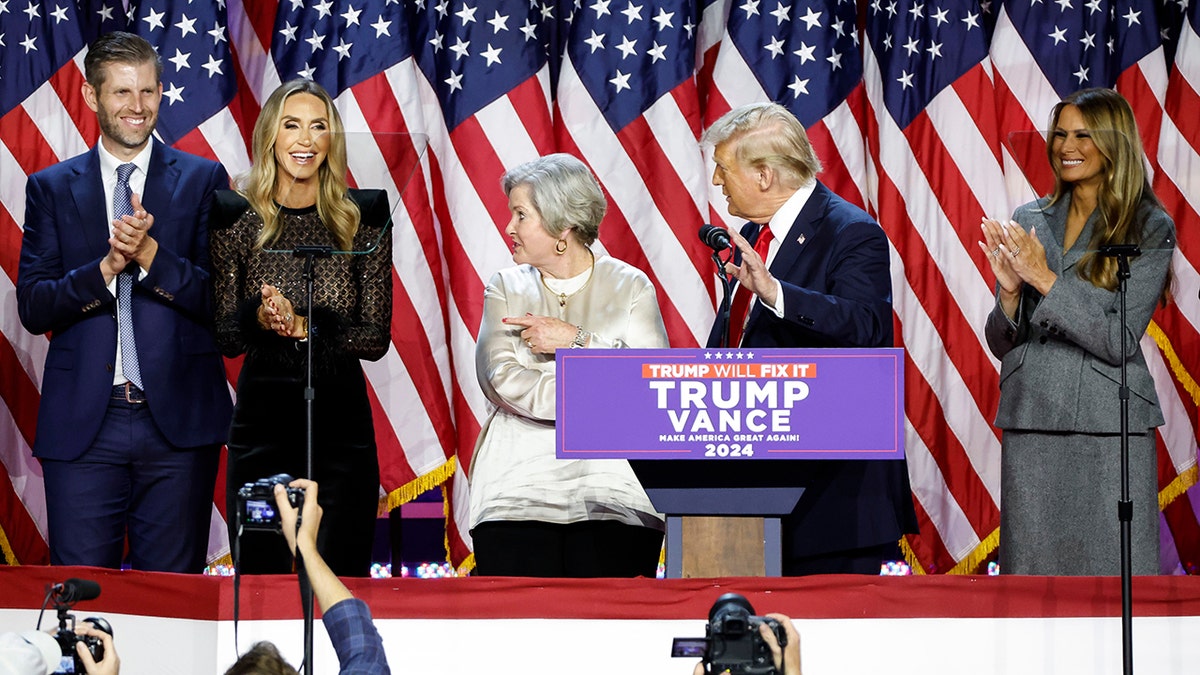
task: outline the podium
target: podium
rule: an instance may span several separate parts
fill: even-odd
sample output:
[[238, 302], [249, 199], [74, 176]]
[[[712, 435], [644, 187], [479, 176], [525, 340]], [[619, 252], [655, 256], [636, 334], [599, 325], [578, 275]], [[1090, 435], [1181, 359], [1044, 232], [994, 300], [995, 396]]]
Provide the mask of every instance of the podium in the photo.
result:
[[656, 510], [666, 515], [666, 578], [683, 578], [742, 576], [782, 576], [781, 517], [794, 509], [805, 488], [797, 486], [763, 486], [745, 476], [732, 487], [726, 467], [702, 461], [676, 460], [631, 460], [630, 464]]
[[627, 459], [657, 511], [667, 516], [666, 563], [668, 578], [734, 576], [780, 576], [782, 571], [781, 517], [792, 512], [806, 489], [802, 459], [902, 459], [904, 430], [902, 349], [699, 349], [613, 350], [585, 349], [557, 351], [557, 456], [562, 459]]

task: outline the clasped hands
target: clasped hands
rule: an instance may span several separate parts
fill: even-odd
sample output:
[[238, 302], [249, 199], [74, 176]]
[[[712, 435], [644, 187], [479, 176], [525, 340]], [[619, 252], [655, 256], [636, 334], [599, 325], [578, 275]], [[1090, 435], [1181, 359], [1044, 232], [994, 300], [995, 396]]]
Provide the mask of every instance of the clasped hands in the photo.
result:
[[1013, 318], [1021, 287], [1027, 283], [1045, 296], [1058, 277], [1048, 267], [1045, 250], [1037, 235], [1035, 226], [1026, 232], [1021, 225], [1013, 221], [1002, 222], [986, 217], [982, 219], [981, 228], [984, 239], [977, 244], [984, 253], [999, 284], [1001, 303], [1007, 315]]
[[298, 339], [306, 339], [308, 335], [308, 318], [296, 315], [291, 301], [274, 286], [270, 284], [263, 284], [260, 290], [261, 296], [261, 304], [257, 311], [258, 324], [265, 330], [273, 331], [282, 337]]
[[569, 348], [578, 332], [578, 327], [556, 318], [543, 316], [536, 316], [528, 313], [521, 317], [503, 317], [502, 322], [507, 325], [515, 325], [523, 328], [519, 336], [532, 353], [539, 354], [554, 354], [557, 348]]
[[110, 249], [100, 263], [106, 283], [125, 269], [130, 262], [135, 262], [143, 269], [149, 271], [158, 249], [157, 241], [147, 233], [155, 221], [154, 216], [145, 210], [138, 194], [133, 194], [130, 200], [135, 213], [112, 220], [112, 231], [109, 239]]

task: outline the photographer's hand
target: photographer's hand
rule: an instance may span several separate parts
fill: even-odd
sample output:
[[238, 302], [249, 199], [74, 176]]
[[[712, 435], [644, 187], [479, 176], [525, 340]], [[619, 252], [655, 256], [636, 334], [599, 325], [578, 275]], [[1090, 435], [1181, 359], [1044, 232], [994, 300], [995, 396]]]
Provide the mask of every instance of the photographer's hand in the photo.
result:
[[[304, 479], [297, 479], [290, 482], [289, 487], [305, 489], [305, 496], [302, 511], [292, 507], [288, 500], [287, 492], [282, 485], [275, 485], [274, 492], [283, 531], [290, 549], [301, 557], [315, 596], [323, 613], [339, 602], [354, 597], [330, 569], [317, 550], [316, 539], [323, 511], [318, 503], [318, 483]], [[296, 526], [298, 516], [302, 516], [300, 527]]]
[[[292, 507], [288, 500], [287, 491], [282, 485], [275, 485], [274, 492], [282, 527], [289, 548], [295, 556], [298, 547], [301, 555], [307, 560], [311, 554], [316, 555], [316, 537], [323, 512], [318, 502], [318, 484], [306, 479], [294, 479], [288, 487], [304, 489], [305, 495], [302, 511]], [[299, 529], [296, 525], [299, 517], [301, 523]]]
[[776, 671], [784, 675], [801, 675], [800, 646], [800, 636], [788, 616], [778, 613], [766, 614], [766, 617], [774, 619], [784, 628], [787, 641], [786, 645], [781, 649], [774, 633], [765, 622], [759, 626], [760, 635], [771, 650], [774, 660]]
[[103, 647], [103, 658], [98, 662], [94, 660], [86, 644], [81, 641], [76, 643], [76, 650], [83, 664], [88, 675], [118, 675], [120, 663], [119, 657], [114, 646], [112, 636], [106, 632], [95, 628], [85, 621], [80, 621], [75, 626], [75, 634], [97, 637], [101, 642]]

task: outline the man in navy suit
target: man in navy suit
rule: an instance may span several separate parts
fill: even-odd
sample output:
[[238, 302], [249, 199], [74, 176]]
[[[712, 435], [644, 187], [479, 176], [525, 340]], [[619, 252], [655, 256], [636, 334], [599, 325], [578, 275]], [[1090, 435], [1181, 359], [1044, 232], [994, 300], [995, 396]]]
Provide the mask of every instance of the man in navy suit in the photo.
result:
[[[719, 318], [708, 340], [709, 347], [777, 348], [876, 348], [893, 346], [889, 251], [885, 233], [867, 213], [837, 196], [815, 179], [821, 167], [801, 123], [785, 108], [776, 104], [752, 104], [730, 111], [707, 129], [702, 142], [714, 148], [714, 184], [723, 188], [731, 215], [750, 221], [737, 232], [729, 232], [739, 255], [724, 267], [738, 281], [728, 326]], [[806, 488], [793, 513], [783, 519], [783, 570], [785, 575], [828, 573], [879, 574], [881, 563], [896, 557], [901, 534], [917, 530], [905, 461], [819, 461], [791, 462], [779, 471]]]
[[162, 93], [161, 61], [151, 45], [136, 35], [116, 32], [99, 37], [85, 56], [84, 102], [97, 113], [101, 140], [89, 151], [29, 176], [26, 192], [26, 212], [17, 286], [21, 323], [33, 334], [50, 333], [33, 451], [43, 466], [52, 564], [121, 567], [126, 539], [131, 567], [144, 570], [198, 572], [204, 567], [219, 450], [228, 432], [232, 401], [211, 329], [207, 221], [211, 194], [228, 186], [228, 176], [219, 164], [174, 150], [152, 139]]

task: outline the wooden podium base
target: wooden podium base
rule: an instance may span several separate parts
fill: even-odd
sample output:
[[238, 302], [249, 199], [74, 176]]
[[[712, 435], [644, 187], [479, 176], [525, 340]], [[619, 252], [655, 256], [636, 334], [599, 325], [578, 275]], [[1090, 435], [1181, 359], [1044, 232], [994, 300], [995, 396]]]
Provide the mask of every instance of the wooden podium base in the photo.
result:
[[[660, 513], [666, 514], [666, 578], [742, 576], [782, 576], [781, 516], [792, 512], [805, 488], [801, 487], [764, 488], [658, 487], [651, 484], [645, 488], [652, 503]], [[635, 473], [644, 467], [632, 461]], [[639, 473], [639, 478], [645, 487], [649, 481]]]
[[767, 573], [764, 558], [764, 519], [755, 517], [734, 517], [691, 516], [682, 518], [682, 578], [745, 576], [763, 576]]

